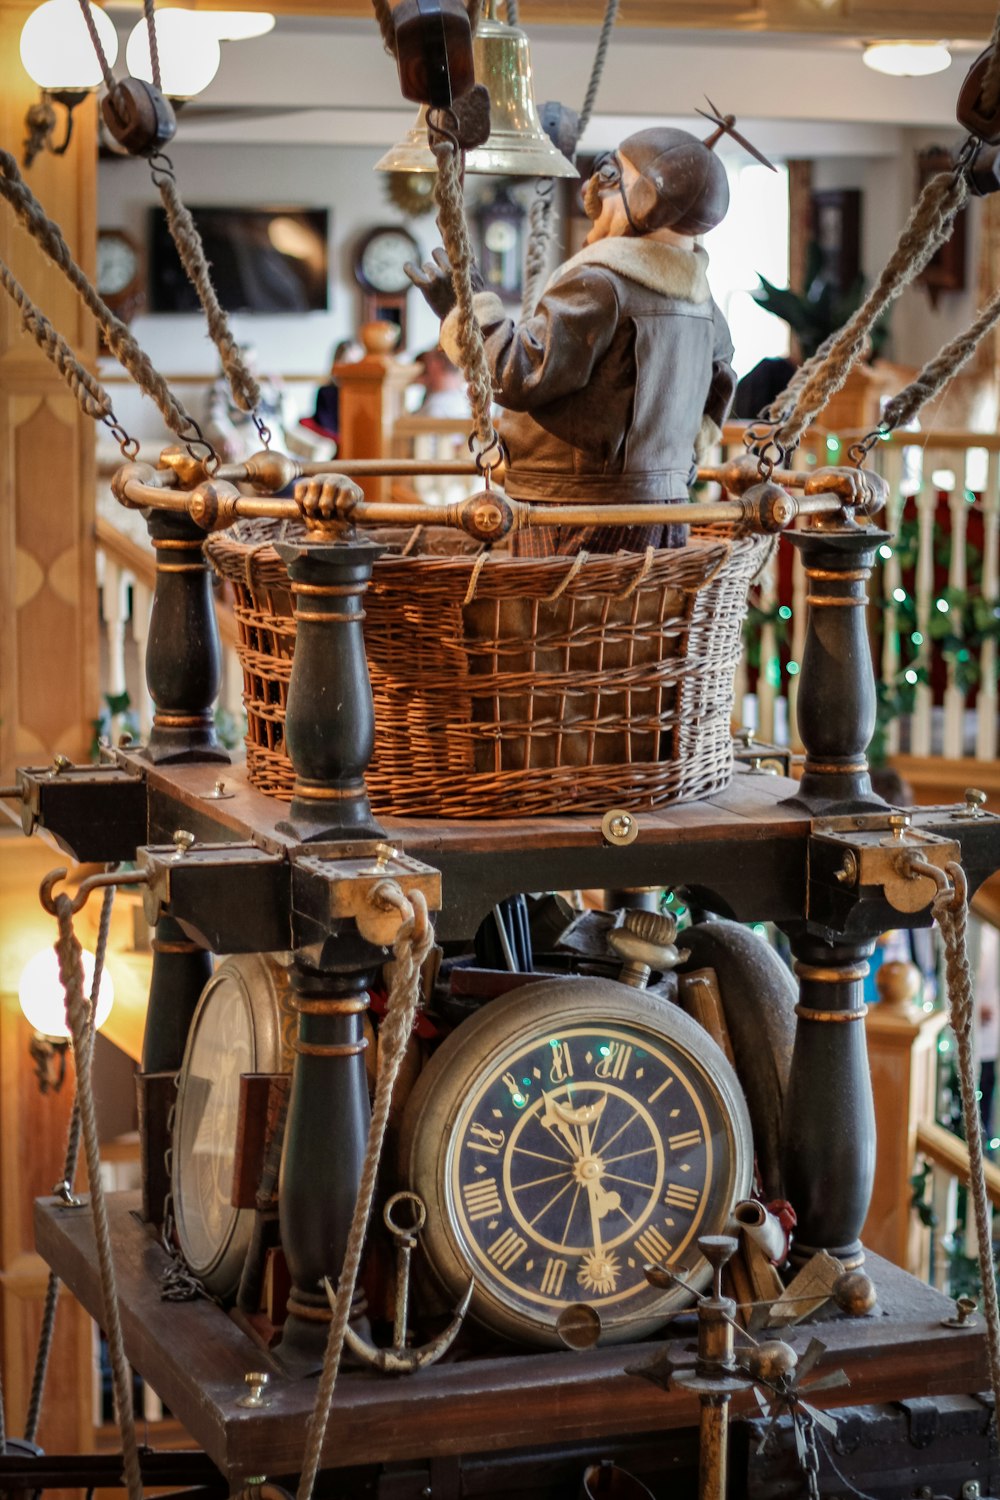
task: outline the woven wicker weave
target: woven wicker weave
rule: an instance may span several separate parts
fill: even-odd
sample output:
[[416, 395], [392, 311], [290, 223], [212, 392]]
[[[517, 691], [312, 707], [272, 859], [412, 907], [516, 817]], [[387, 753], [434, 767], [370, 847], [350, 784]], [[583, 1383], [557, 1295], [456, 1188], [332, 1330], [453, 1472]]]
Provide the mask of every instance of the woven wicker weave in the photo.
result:
[[[766, 556], [767, 539], [726, 540], [708, 530], [680, 549], [636, 554], [536, 559], [388, 555], [377, 563], [366, 600], [365, 636], [375, 704], [377, 747], [367, 778], [373, 808], [379, 813], [411, 816], [504, 817], [661, 806], [711, 795], [730, 781], [732, 690], [749, 583]], [[268, 794], [288, 799], [295, 779], [281, 743], [295, 632], [287, 574], [271, 544], [279, 523], [245, 522], [206, 543], [213, 565], [233, 584], [248, 720], [248, 768], [251, 781]]]

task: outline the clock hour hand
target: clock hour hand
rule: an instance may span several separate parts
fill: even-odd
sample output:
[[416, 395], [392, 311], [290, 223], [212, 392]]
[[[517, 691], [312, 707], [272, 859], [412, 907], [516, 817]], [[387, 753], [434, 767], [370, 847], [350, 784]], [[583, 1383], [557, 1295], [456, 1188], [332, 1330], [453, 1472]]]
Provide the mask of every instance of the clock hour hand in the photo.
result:
[[581, 1154], [580, 1142], [574, 1130], [572, 1121], [566, 1118], [562, 1108], [552, 1094], [543, 1092], [544, 1107], [540, 1120], [541, 1125], [552, 1133], [557, 1134], [568, 1147], [574, 1159], [578, 1159]]

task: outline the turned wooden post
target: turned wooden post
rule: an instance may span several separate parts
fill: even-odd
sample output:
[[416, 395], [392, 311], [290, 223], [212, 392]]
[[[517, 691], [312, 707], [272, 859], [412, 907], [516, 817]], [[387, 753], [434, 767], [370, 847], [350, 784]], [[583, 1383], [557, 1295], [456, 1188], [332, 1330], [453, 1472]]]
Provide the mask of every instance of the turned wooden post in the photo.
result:
[[[404, 391], [418, 376], [420, 366], [401, 362], [391, 353], [399, 339], [399, 327], [389, 322], [364, 323], [359, 332], [367, 354], [361, 361], [334, 365], [332, 373], [339, 387], [340, 456], [348, 459], [392, 457], [392, 432], [397, 418], [403, 413]], [[385, 478], [366, 477], [358, 481], [368, 501], [389, 501], [391, 480]]]
[[875, 942], [831, 944], [801, 928], [788, 929], [800, 989], [796, 1033], [783, 1119], [783, 1172], [785, 1191], [798, 1217], [793, 1257], [802, 1262], [821, 1248], [852, 1266], [864, 1260], [860, 1234], [868, 1211], [875, 1166], [875, 1118], [866, 1049], [863, 983]]
[[214, 724], [214, 707], [221, 679], [221, 653], [212, 597], [210, 568], [203, 555], [204, 533], [187, 514], [154, 511], [147, 513], [147, 526], [156, 554], [156, 579], [146, 652], [146, 680], [154, 706], [153, 726], [143, 755], [155, 764], [201, 761], [229, 762], [230, 757], [218, 741]]
[[789, 537], [802, 555], [809, 590], [806, 634], [796, 707], [799, 734], [806, 749], [805, 769], [792, 803], [819, 815], [881, 809], [887, 804], [872, 791], [866, 752], [875, 728], [876, 694], [867, 628], [865, 588], [877, 548], [889, 535], [871, 528], [814, 525]]
[[910, 1205], [919, 1124], [934, 1120], [937, 1073], [937, 1042], [949, 1019], [945, 1010], [926, 1013], [918, 1003], [924, 980], [914, 964], [891, 962], [882, 965], [875, 976], [880, 1002], [869, 1010], [866, 1027], [875, 1110], [878, 1151], [872, 1199], [862, 1235], [867, 1248], [926, 1280], [929, 1274], [929, 1237]]

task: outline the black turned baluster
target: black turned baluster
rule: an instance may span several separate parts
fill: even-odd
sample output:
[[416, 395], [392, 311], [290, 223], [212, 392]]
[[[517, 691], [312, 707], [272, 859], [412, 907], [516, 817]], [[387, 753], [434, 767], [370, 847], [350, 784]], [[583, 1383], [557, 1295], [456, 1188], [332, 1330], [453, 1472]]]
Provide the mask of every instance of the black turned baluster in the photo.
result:
[[851, 1265], [864, 1259], [860, 1237], [870, 1203], [875, 1163], [875, 1122], [864, 1020], [863, 983], [875, 942], [830, 944], [802, 929], [788, 929], [800, 988], [795, 1041], [783, 1121], [783, 1167], [785, 1192], [798, 1217], [794, 1247], [794, 1259], [803, 1261], [820, 1248]]
[[[304, 1374], [321, 1366], [332, 1314], [321, 1282], [325, 1276], [336, 1287], [345, 1252], [364, 1159], [370, 1116], [364, 1053], [363, 1016], [368, 1004], [367, 988], [383, 955], [349, 935], [339, 946], [346, 967], [340, 973], [311, 971], [302, 955], [298, 955], [292, 981], [299, 1024], [279, 1187], [281, 1238], [292, 1281], [287, 1318], [277, 1356], [288, 1370]], [[350, 1320], [366, 1337], [363, 1294], [357, 1293]], [[356, 967], [369, 954], [367, 970]]]
[[814, 526], [789, 536], [802, 555], [809, 587], [807, 628], [796, 711], [799, 734], [806, 749], [805, 769], [792, 803], [820, 815], [879, 809], [887, 804], [872, 791], [866, 754], [875, 726], [876, 696], [866, 619], [867, 583], [876, 549], [889, 535], [869, 528], [842, 526], [838, 529]]
[[212, 974], [212, 954], [190, 938], [172, 917], [160, 915], [151, 944], [153, 952], [152, 971], [141, 1064], [143, 1073], [176, 1071], [181, 1067], [190, 1023], [201, 994]]
[[187, 514], [153, 511], [147, 512], [147, 526], [156, 554], [156, 580], [146, 654], [146, 680], [154, 705], [153, 727], [143, 755], [155, 764], [202, 761], [230, 762], [229, 755], [217, 740], [213, 711], [221, 680], [221, 653], [213, 605], [210, 570], [203, 554], [204, 533]]
[[285, 723], [285, 746], [297, 775], [288, 819], [278, 827], [306, 841], [381, 837], [382, 831], [371, 812], [364, 776], [374, 745], [374, 712], [362, 630], [364, 597], [374, 563], [386, 549], [365, 539], [275, 544], [287, 566], [295, 599], [296, 641]]

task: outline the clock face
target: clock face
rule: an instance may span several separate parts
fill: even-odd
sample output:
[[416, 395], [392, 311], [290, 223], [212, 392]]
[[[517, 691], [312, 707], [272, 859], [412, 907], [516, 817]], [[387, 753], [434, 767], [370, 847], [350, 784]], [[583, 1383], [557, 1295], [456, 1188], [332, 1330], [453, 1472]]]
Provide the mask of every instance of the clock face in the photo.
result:
[[232, 1207], [232, 1194], [239, 1114], [241, 1073], [288, 1071], [291, 1018], [282, 1000], [286, 987], [285, 970], [267, 954], [229, 958], [222, 963], [204, 990], [191, 1023], [179, 1085], [173, 1135], [172, 1186], [177, 1237], [186, 1262], [212, 1294], [225, 1299], [235, 1292], [252, 1231], [254, 1210]]
[[403, 268], [406, 263], [419, 260], [420, 250], [412, 235], [404, 229], [386, 228], [371, 235], [361, 248], [357, 268], [359, 279], [377, 293], [398, 294], [409, 290], [410, 283]]
[[102, 297], [114, 296], [126, 290], [137, 277], [139, 266], [139, 257], [136, 248], [121, 231], [102, 231], [99, 236], [97, 251], [97, 287]]
[[665, 1291], [648, 1285], [643, 1268], [649, 1262], [663, 1263], [700, 1287], [709, 1271], [697, 1250], [697, 1237], [724, 1229], [733, 1205], [749, 1188], [752, 1163], [750, 1130], [739, 1086], [720, 1050], [690, 1018], [663, 1000], [606, 980], [544, 981], [491, 1004], [444, 1043], [414, 1090], [404, 1124], [404, 1173], [429, 1206], [424, 1240], [433, 1268], [453, 1297], [474, 1277], [473, 1316], [496, 1331], [539, 1344], [558, 1344], [555, 1322], [568, 1305], [585, 1301], [601, 1316], [602, 1343], [640, 1337], [691, 1300], [684, 1288]]

